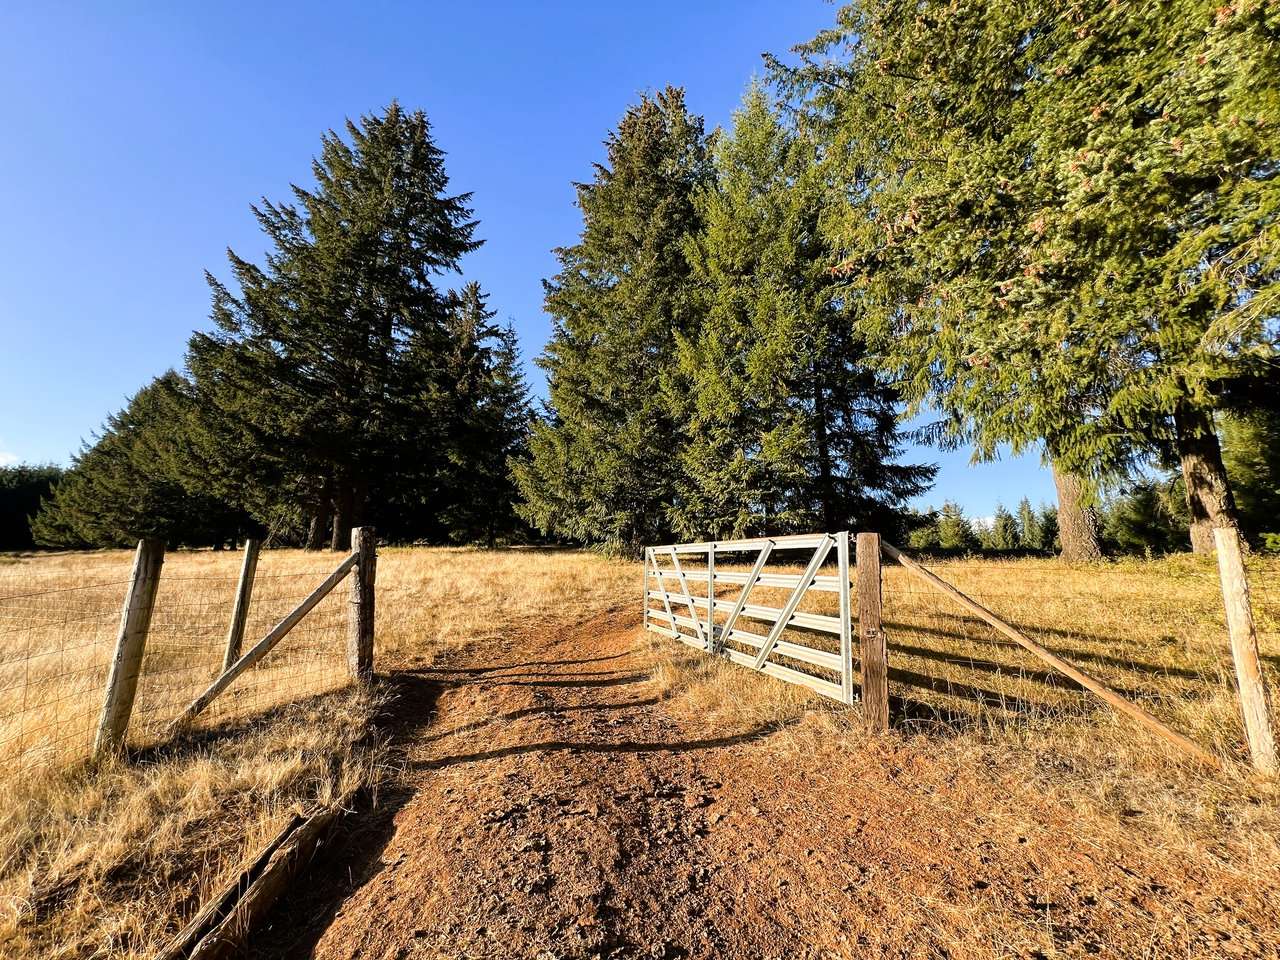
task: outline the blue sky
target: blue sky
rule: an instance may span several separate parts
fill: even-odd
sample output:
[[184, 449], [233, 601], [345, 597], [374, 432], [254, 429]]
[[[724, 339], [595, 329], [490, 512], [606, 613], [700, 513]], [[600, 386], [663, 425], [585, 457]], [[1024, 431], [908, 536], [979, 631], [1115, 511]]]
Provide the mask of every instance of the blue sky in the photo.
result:
[[[822, 0], [613, 3], [590, 2], [206, 3], [18, 1], [0, 6], [0, 321], [0, 462], [65, 462], [105, 419], [151, 378], [180, 363], [190, 331], [207, 324], [209, 297], [203, 271], [227, 277], [225, 248], [256, 258], [265, 248], [248, 204], [286, 198], [290, 182], [307, 184], [321, 132], [395, 100], [428, 113], [456, 191], [471, 191], [485, 246], [465, 261], [466, 277], [481, 281], [501, 319], [514, 321], [527, 360], [539, 353], [551, 329], [541, 309], [541, 280], [556, 271], [551, 248], [574, 241], [580, 226], [571, 183], [590, 178], [607, 133], [641, 91], [670, 83], [686, 87], [689, 105], [712, 125], [725, 124], [766, 51], [782, 53], [834, 21], [834, 9]], [[970, 469], [967, 454], [923, 449], [910, 458], [943, 465], [938, 484], [920, 505], [955, 499], [973, 516], [989, 515], [996, 501], [1052, 500], [1052, 482], [1033, 457]], [[531, 381], [543, 392], [540, 372], [530, 368]]]

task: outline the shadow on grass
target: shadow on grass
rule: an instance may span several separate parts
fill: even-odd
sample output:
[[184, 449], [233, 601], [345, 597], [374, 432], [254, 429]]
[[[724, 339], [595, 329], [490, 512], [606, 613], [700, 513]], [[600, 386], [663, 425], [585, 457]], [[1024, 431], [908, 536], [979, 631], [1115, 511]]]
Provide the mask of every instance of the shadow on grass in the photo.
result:
[[[383, 870], [382, 854], [395, 833], [395, 816], [417, 793], [415, 785], [394, 777], [373, 794], [364, 790], [336, 836], [320, 848], [315, 861], [273, 911], [270, 925], [252, 936], [245, 956], [257, 958], [291, 958], [312, 956], [319, 940], [347, 898]], [[433, 720], [439, 695], [449, 685], [440, 679], [406, 672], [395, 672], [380, 678], [378, 686], [387, 699], [381, 712], [372, 723], [393, 750], [415, 741]]]

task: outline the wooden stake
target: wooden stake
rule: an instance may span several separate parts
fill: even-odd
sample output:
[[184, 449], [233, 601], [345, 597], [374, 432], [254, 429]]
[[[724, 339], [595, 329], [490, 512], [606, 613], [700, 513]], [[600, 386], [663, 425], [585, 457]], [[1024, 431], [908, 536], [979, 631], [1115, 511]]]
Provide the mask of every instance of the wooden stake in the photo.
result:
[[888, 670], [886, 637], [882, 628], [882, 606], [881, 537], [875, 533], [858, 533], [856, 541], [856, 565], [858, 593], [858, 618], [862, 676], [862, 698], [864, 715], [868, 730], [874, 733], [887, 732], [889, 724]]
[[1217, 527], [1213, 529], [1223, 596], [1246, 733], [1253, 765], [1261, 773], [1273, 775], [1277, 772], [1277, 752], [1272, 722], [1269, 692], [1259, 664], [1259, 647], [1253, 619], [1249, 590], [1245, 572], [1238, 529], [1234, 527]]
[[372, 682], [374, 655], [376, 554], [377, 541], [374, 527], [359, 527], [352, 530], [352, 553], [358, 558], [352, 576], [347, 648], [348, 662], [352, 677], [357, 683], [366, 684]]
[[165, 550], [165, 542], [157, 540], [143, 540], [138, 543], [132, 575], [126, 592], [116, 650], [106, 690], [103, 709], [93, 751], [93, 760], [99, 760], [123, 748], [132, 711]]
[[254, 582], [260, 547], [260, 541], [250, 539], [246, 541], [243, 563], [225, 651], [223, 668], [224, 672], [232, 666], [240, 656]]
[[1147, 727], [1213, 769], [1222, 769], [1220, 760], [1192, 740], [1174, 730], [1122, 696], [1032, 640], [889, 544], [882, 543], [883, 550], [919, 578], [928, 583], [1029, 651], [1108, 703], [1116, 709]]

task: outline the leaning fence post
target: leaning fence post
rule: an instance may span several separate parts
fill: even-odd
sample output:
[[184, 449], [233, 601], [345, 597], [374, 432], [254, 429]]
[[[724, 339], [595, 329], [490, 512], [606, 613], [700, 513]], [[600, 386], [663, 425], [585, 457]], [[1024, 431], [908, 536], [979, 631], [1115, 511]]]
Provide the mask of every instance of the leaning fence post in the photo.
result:
[[888, 678], [886, 639], [882, 627], [881, 538], [877, 533], [858, 533], [856, 543], [856, 568], [858, 584], [858, 616], [862, 677], [862, 695], [864, 715], [868, 729], [872, 732], [882, 732], [888, 729], [889, 719]]
[[1259, 665], [1259, 650], [1240, 544], [1239, 530], [1234, 527], [1216, 527], [1214, 531], [1221, 584], [1239, 690], [1245, 728], [1253, 765], [1260, 773], [1271, 774], [1277, 773], [1277, 750], [1271, 722], [1270, 702], [1266, 682]]
[[125, 597], [117, 643], [106, 690], [103, 709], [93, 750], [94, 761], [119, 751], [123, 747], [134, 702], [166, 544], [158, 540], [140, 540], [136, 551], [134, 567]]
[[352, 549], [358, 558], [351, 575], [351, 603], [349, 617], [347, 651], [349, 667], [353, 678], [360, 684], [367, 684], [373, 679], [374, 619], [377, 539], [373, 527], [359, 527], [352, 530]]
[[250, 539], [245, 542], [244, 559], [228, 636], [223, 667], [224, 672], [234, 665], [240, 656], [257, 566], [260, 544], [258, 540]]

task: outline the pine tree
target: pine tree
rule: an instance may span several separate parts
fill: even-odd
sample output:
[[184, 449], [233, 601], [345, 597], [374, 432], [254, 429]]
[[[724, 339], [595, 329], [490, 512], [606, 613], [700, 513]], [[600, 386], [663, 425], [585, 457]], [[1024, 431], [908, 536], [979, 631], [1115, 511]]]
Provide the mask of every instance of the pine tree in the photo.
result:
[[1187, 521], [1184, 496], [1174, 481], [1144, 478], [1131, 484], [1119, 495], [1107, 503], [1103, 521], [1105, 536], [1113, 548], [1121, 552], [1146, 555], [1169, 553], [1185, 548]]
[[989, 548], [998, 551], [1009, 551], [1016, 550], [1020, 546], [1021, 536], [1017, 520], [1001, 503], [997, 502], [989, 536]]
[[1041, 550], [1041, 535], [1039, 519], [1028, 498], [1023, 497], [1019, 503], [1017, 515], [1018, 533], [1019, 531], [1018, 547], [1029, 550]]
[[1222, 434], [1223, 459], [1239, 508], [1242, 530], [1254, 544], [1261, 543], [1267, 534], [1280, 534], [1280, 413], [1256, 410], [1246, 415], [1236, 415], [1224, 418]]
[[545, 307], [555, 322], [552, 339], [538, 362], [548, 373], [550, 400], [548, 415], [536, 421], [530, 439], [530, 457], [515, 466], [524, 517], [545, 533], [636, 552], [642, 544], [667, 540], [678, 472], [672, 453], [678, 424], [671, 411], [665, 382], [673, 375], [676, 338], [693, 330], [697, 319], [689, 294], [690, 274], [683, 240], [698, 227], [693, 195], [711, 177], [702, 120], [687, 113], [682, 90], [669, 87], [629, 108], [607, 142], [607, 163], [596, 166], [593, 182], [576, 185], [584, 225], [578, 243], [555, 251], [562, 269], [546, 285]]
[[476, 281], [449, 295], [454, 305], [448, 320], [449, 348], [440, 383], [442, 395], [434, 406], [446, 412], [443, 442], [444, 453], [435, 486], [439, 493], [438, 515], [447, 537], [454, 542], [481, 542], [492, 548], [499, 538], [511, 537], [520, 526], [513, 509], [517, 497], [508, 461], [521, 455], [529, 423], [528, 389], [522, 375], [514, 330], [493, 325], [494, 312], [487, 308], [487, 298]]
[[1267, 226], [1276, 201], [1274, 117], [1277, 61], [1273, 9], [1248, 2], [1219, 15], [1189, 2], [1080, 8], [1071, 4], [994, 6], [974, 2], [913, 4], [885, 0], [841, 9], [838, 25], [809, 44], [804, 67], [784, 72], [827, 144], [828, 169], [839, 190], [825, 226], [844, 252], [850, 295], [864, 305], [864, 331], [885, 367], [903, 379], [909, 401], [941, 408], [943, 439], [975, 442], [979, 457], [992, 457], [1001, 442], [1020, 448], [1043, 443], [1064, 488], [1062, 536], [1066, 554], [1076, 555], [1078, 534], [1096, 526], [1088, 512], [1067, 510], [1077, 493], [1086, 501], [1107, 475], [1125, 471], [1154, 441], [1175, 440], [1186, 465], [1193, 517], [1231, 523], [1232, 509], [1211, 426], [1215, 383], [1250, 373], [1275, 350], [1264, 319], [1278, 268]]
[[960, 506], [951, 501], [946, 501], [939, 514], [938, 523], [938, 543], [942, 549], [952, 550], [976, 551], [981, 545], [972, 525]]
[[383, 114], [346, 122], [347, 141], [332, 131], [322, 138], [322, 153], [314, 162], [315, 189], [293, 188], [296, 204], [265, 203], [253, 211], [274, 247], [263, 268], [229, 253], [236, 291], [213, 279], [215, 332], [193, 335], [187, 361], [203, 400], [205, 446], [243, 502], [266, 520], [297, 524], [299, 509], [310, 516], [310, 545], [316, 546], [330, 524], [332, 547], [346, 549], [351, 527], [365, 520], [371, 487], [380, 484], [388, 501], [396, 489], [430, 476], [440, 417], [424, 403], [438, 394], [433, 385], [446, 344], [447, 300], [433, 285], [434, 276], [456, 270], [461, 256], [477, 247], [467, 195], [449, 196], [442, 152], [434, 145], [424, 113], [408, 114], [394, 103]]

